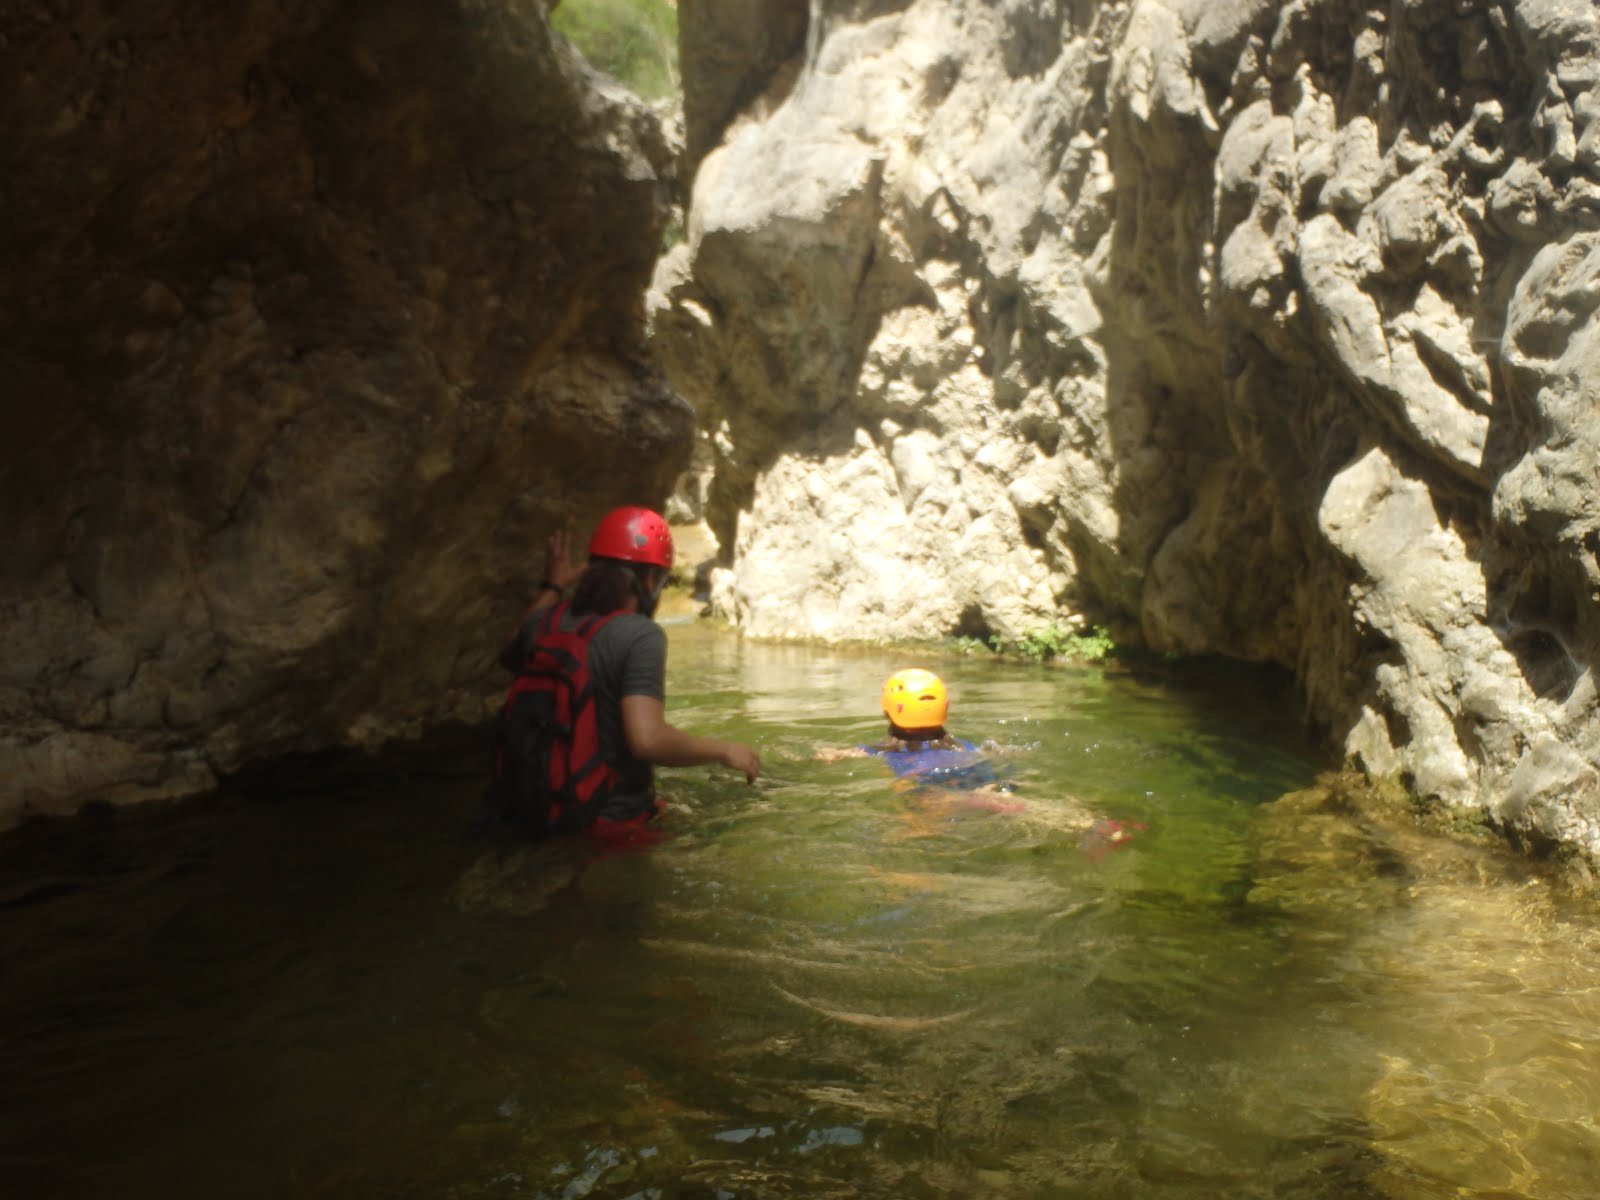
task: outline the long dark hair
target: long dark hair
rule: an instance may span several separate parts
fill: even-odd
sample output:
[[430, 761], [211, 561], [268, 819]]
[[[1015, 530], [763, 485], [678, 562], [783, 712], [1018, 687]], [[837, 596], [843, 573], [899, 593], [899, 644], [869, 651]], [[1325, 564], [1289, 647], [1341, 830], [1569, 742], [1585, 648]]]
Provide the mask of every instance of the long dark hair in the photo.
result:
[[620, 560], [596, 557], [590, 561], [575, 586], [569, 608], [576, 615], [607, 615], [624, 608], [630, 595], [640, 601], [639, 611], [648, 613], [651, 607], [649, 590], [646, 581], [649, 565], [628, 563]]
[[891, 752], [937, 749], [942, 750], [958, 750], [964, 748], [959, 741], [947, 733], [943, 726], [936, 729], [911, 731], [903, 729], [890, 721], [889, 734], [879, 748]]

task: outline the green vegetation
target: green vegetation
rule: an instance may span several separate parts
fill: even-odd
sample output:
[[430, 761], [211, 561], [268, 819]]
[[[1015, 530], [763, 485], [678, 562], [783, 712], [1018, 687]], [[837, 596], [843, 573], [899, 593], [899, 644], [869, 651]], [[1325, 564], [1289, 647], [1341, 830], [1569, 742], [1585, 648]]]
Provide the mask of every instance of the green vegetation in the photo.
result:
[[680, 206], [674, 204], [672, 212], [663, 228], [660, 249], [663, 254], [674, 246], [681, 243], [685, 240], [686, 234], [682, 210]]
[[679, 93], [676, 7], [665, 0], [563, 0], [554, 10], [550, 18], [554, 28], [574, 43], [592, 65], [620, 80], [643, 99], [654, 102]]
[[1086, 631], [1059, 625], [1052, 625], [1025, 633], [1009, 650], [1021, 656], [1042, 661], [1054, 658], [1065, 658], [1083, 661], [1100, 661], [1111, 655], [1115, 648], [1110, 632], [1100, 625]]
[[1101, 625], [1086, 631], [1060, 624], [1053, 624], [1024, 633], [1014, 641], [992, 634], [986, 641], [973, 637], [960, 637], [952, 640], [952, 648], [963, 654], [986, 652], [1043, 662], [1052, 659], [1063, 659], [1088, 662], [1102, 661], [1116, 653], [1117, 648], [1109, 631]]

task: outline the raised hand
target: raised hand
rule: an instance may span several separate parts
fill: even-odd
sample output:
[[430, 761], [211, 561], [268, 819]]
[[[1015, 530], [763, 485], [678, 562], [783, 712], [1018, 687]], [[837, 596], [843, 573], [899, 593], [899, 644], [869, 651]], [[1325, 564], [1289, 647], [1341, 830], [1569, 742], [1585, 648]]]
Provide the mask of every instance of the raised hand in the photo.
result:
[[577, 581], [584, 569], [582, 564], [576, 564], [571, 561], [570, 533], [565, 530], [560, 530], [547, 537], [544, 579], [564, 590]]

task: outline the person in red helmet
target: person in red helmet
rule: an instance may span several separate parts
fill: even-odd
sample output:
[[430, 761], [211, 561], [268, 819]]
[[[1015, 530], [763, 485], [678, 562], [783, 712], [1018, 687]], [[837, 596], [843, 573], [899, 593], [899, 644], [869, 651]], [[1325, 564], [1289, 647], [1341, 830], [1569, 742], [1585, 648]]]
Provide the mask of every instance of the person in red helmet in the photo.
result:
[[627, 505], [605, 514], [589, 541], [587, 566], [572, 564], [568, 535], [559, 531], [547, 540], [546, 569], [535, 603], [501, 653], [499, 662], [515, 675], [502, 709], [491, 798], [501, 818], [535, 836], [583, 829], [610, 841], [654, 841], [655, 832], [644, 827], [658, 814], [652, 767], [723, 764], [755, 781], [760, 769], [758, 754], [748, 745], [688, 734], [665, 721], [665, 633], [652, 618], [673, 561], [673, 542], [666, 521], [652, 510]]

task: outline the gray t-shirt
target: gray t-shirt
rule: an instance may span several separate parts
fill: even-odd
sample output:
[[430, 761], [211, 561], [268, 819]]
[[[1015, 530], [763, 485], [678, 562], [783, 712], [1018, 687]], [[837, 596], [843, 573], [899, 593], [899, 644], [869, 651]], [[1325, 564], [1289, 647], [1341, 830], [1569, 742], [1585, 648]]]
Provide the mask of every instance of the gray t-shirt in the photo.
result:
[[[608, 763], [620, 770], [619, 788], [597, 815], [613, 819], [629, 819], [649, 808], [653, 795], [652, 767], [628, 752], [621, 711], [621, 700], [637, 694], [665, 701], [664, 677], [666, 654], [666, 634], [654, 620], [637, 613], [624, 613], [611, 618], [589, 645], [589, 670], [595, 694], [596, 716], [601, 751]], [[563, 629], [574, 629], [580, 620], [567, 614], [563, 621]]]

